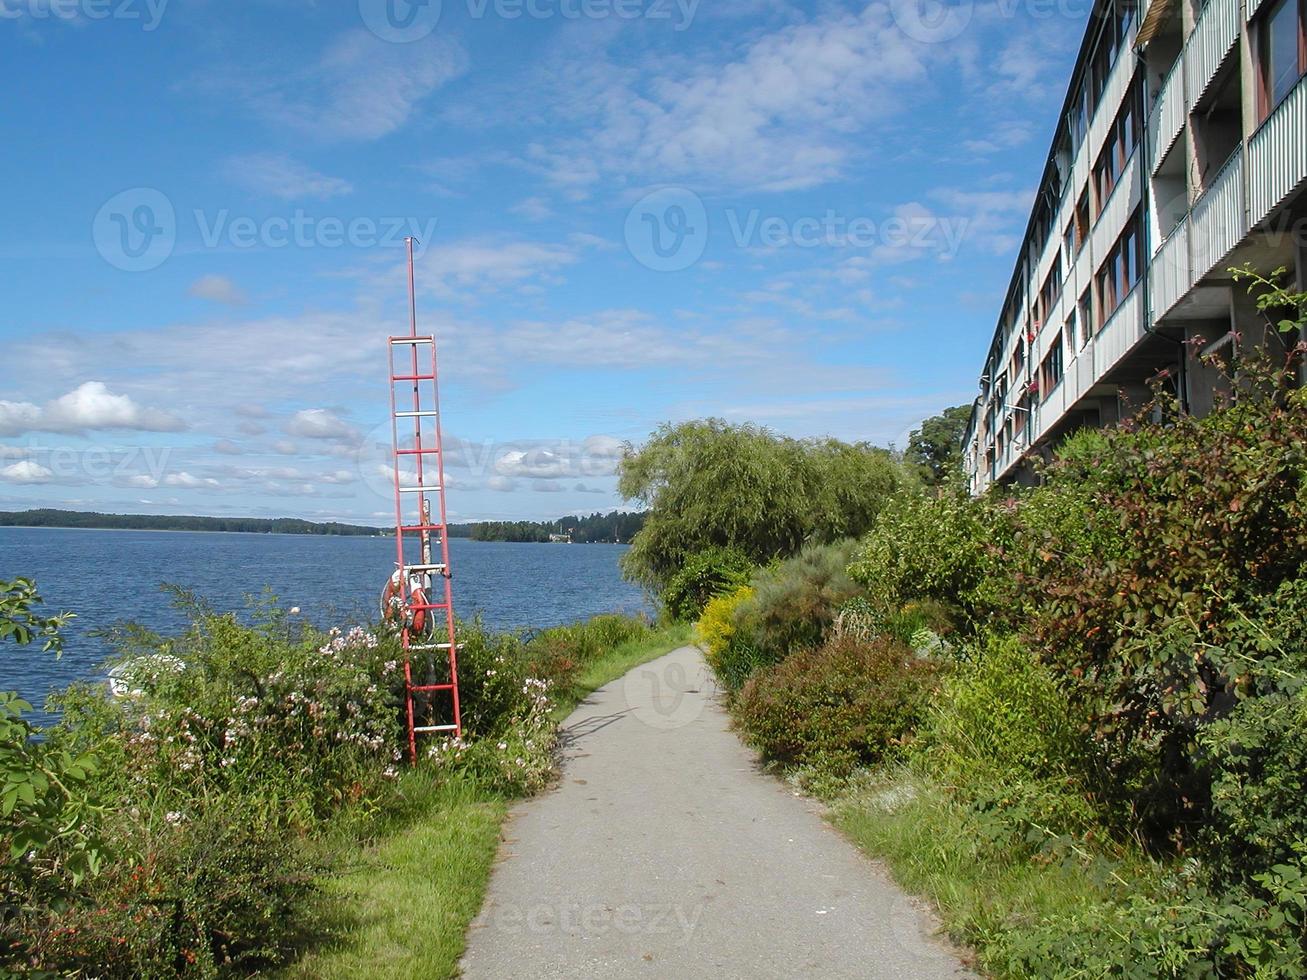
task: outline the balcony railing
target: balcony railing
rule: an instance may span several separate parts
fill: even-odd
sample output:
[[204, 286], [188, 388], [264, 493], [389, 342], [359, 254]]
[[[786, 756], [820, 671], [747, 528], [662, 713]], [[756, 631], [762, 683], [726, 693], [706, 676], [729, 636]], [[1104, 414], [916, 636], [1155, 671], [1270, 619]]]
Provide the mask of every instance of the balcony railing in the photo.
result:
[[1155, 173], [1182, 131], [1187, 113], [1183, 67], [1185, 63], [1183, 57], [1178, 59], [1163, 84], [1155, 108], [1156, 126], [1149, 126], [1150, 160]]
[[1188, 99], [1191, 106], [1199, 101], [1227, 55], [1238, 39], [1241, 23], [1239, 0], [1210, 0], [1200, 15], [1197, 24], [1186, 45], [1183, 57], [1185, 68]]
[[1192, 210], [1190, 248], [1190, 266], [1193, 280], [1197, 281], [1214, 270], [1247, 233], [1248, 229], [1244, 198], [1244, 172], [1242, 147], [1239, 147], [1223, 166]]
[[1249, 144], [1249, 207], [1251, 223], [1257, 225], [1302, 181], [1307, 178], [1307, 78], [1303, 78], [1255, 133]]
[[1154, 322], [1168, 312], [1193, 285], [1192, 269], [1189, 252], [1190, 216], [1186, 214], [1160, 246], [1151, 262], [1149, 276], [1152, 304], [1152, 315]]

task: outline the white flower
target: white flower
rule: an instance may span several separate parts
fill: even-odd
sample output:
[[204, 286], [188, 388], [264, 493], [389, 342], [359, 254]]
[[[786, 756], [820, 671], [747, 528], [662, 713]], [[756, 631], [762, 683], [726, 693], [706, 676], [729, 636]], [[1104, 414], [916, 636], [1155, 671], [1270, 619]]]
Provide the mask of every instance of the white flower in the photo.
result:
[[502, 741], [498, 743], [498, 749], [501, 751], [505, 751], [507, 748], [507, 743]]
[[181, 823], [182, 815], [179, 811], [168, 811], [165, 816], [166, 821], [171, 825], [175, 826]]

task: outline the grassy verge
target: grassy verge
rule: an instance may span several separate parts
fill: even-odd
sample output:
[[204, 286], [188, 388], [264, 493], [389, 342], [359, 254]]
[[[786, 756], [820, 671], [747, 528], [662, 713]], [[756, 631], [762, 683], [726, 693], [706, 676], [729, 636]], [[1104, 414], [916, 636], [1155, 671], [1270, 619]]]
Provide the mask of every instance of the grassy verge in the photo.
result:
[[[324, 858], [324, 864], [344, 872], [329, 880], [327, 888], [339, 913], [328, 942], [306, 955], [287, 975], [294, 977], [354, 977], [367, 974], [428, 980], [455, 975], [465, 944], [466, 929], [480, 909], [497, 849], [500, 827], [513, 800], [470, 779], [439, 783], [419, 768], [401, 775], [401, 792], [407, 806], [388, 817], [387, 826], [364, 847], [345, 834]], [[582, 667], [553, 711], [559, 721], [591, 692], [636, 667], [690, 641], [691, 626], [680, 624], [661, 628], [600, 654]]]
[[328, 942], [299, 961], [288, 975], [295, 977], [352, 978], [367, 975], [401, 978], [431, 978], [452, 976], [462, 953], [467, 925], [478, 913], [498, 844], [499, 829], [507, 811], [508, 801], [469, 779], [433, 784], [421, 769], [403, 775], [401, 791], [418, 811], [407, 823], [400, 820], [366, 849], [344, 842], [325, 860], [340, 872], [325, 884], [339, 920]]
[[979, 966], [994, 977], [1030, 977], [1032, 961], [1039, 962], [1039, 927], [1053, 922], [1088, 922], [1100, 919], [1103, 909], [1121, 902], [1124, 894], [1144, 893], [1155, 886], [1159, 869], [1140, 855], [1118, 848], [1104, 849], [1084, 841], [1062, 850], [1016, 841], [971, 807], [963, 806], [943, 788], [903, 768], [879, 773], [874, 780], [834, 802], [831, 813], [833, 823], [867, 854], [885, 861], [899, 885], [934, 902], [949, 937], [975, 949]]

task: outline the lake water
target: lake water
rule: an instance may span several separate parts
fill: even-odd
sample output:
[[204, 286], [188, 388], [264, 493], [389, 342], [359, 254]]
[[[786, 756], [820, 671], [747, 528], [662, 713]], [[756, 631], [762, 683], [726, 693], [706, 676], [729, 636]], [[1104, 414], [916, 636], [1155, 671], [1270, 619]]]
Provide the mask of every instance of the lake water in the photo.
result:
[[[0, 690], [16, 690], [39, 709], [48, 693], [76, 680], [102, 676], [100, 665], [111, 651], [92, 633], [117, 622], [132, 621], [163, 632], [179, 630], [185, 623], [159, 585], [166, 583], [188, 588], [220, 610], [245, 609], [245, 597], [270, 587], [285, 607], [298, 606], [305, 617], [321, 627], [374, 620], [381, 588], [395, 563], [394, 541], [386, 538], [224, 533], [84, 530], [0, 527], [0, 581], [22, 576], [35, 579], [48, 613], [68, 611], [78, 614], [67, 630], [62, 660], [7, 642], [0, 648]], [[566, 545], [451, 540], [451, 562], [454, 574], [455, 608], [461, 618], [480, 614], [495, 629], [535, 628], [570, 622], [607, 611], [636, 612], [649, 608], [639, 590], [621, 579], [617, 562], [626, 545]]]

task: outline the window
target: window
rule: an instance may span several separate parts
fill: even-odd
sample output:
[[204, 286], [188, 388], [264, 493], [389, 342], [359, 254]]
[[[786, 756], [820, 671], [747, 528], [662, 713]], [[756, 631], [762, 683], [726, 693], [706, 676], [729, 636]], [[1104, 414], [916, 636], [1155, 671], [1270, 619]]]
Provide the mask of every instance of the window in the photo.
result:
[[1063, 363], [1063, 345], [1059, 336], [1053, 343], [1041, 366], [1039, 378], [1041, 398], [1047, 398], [1050, 391], [1062, 380], [1064, 368]]
[[1095, 279], [1098, 295], [1098, 316], [1095, 322], [1096, 331], [1101, 329], [1139, 280], [1143, 263], [1142, 239], [1139, 215], [1137, 211], [1129, 221], [1098, 272]]
[[1258, 33], [1260, 114], [1264, 118], [1284, 99], [1307, 69], [1307, 48], [1304, 37], [1302, 0], [1278, 0], [1259, 22]]
[[1019, 436], [1025, 429], [1030, 409], [1031, 400], [1029, 394], [1023, 394], [1019, 399], [1014, 411], [1012, 422], [1014, 434]]
[[1093, 316], [1091, 288], [1087, 288], [1082, 295], [1077, 306], [1077, 317], [1079, 324], [1080, 335], [1079, 346], [1082, 350], [1087, 344], [1092, 334]]
[[1072, 309], [1065, 323], [1063, 332], [1064, 338], [1065, 348], [1073, 356], [1079, 347], [1078, 340], [1078, 333], [1079, 329], [1078, 320], [1078, 313], [1077, 309]]
[[1012, 368], [1012, 373], [1014, 377], [1020, 375], [1022, 369], [1025, 363], [1025, 337], [1018, 339], [1013, 357]]
[[1062, 263], [1060, 253], [1055, 259], [1049, 273], [1042, 286], [1035, 305], [1035, 329], [1039, 328], [1047, 318], [1052, 307], [1056, 302], [1060, 295], [1062, 284]]
[[1087, 184], [1076, 203], [1071, 224], [1068, 229], [1068, 236], [1074, 235], [1074, 252], [1069, 246], [1068, 251], [1068, 258], [1073, 254], [1078, 254], [1080, 249], [1088, 237], [1091, 219], [1090, 214], [1089, 189]]
[[1096, 216], [1101, 213], [1111, 195], [1139, 141], [1141, 133], [1141, 113], [1139, 109], [1139, 86], [1137, 81], [1131, 88], [1110, 130], [1106, 141], [1093, 168], [1093, 183], [1095, 190]]

